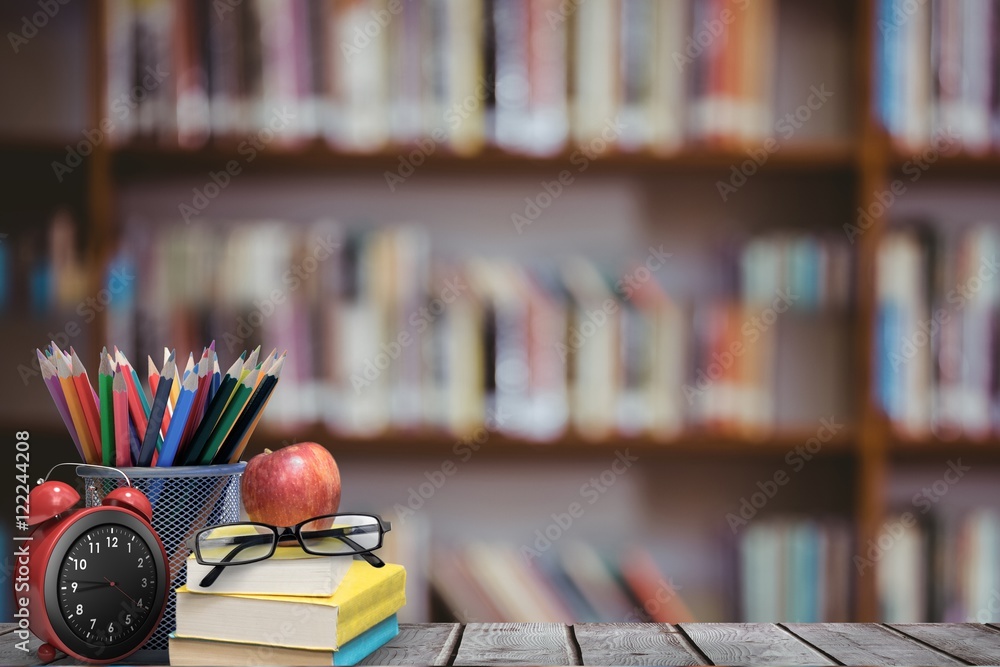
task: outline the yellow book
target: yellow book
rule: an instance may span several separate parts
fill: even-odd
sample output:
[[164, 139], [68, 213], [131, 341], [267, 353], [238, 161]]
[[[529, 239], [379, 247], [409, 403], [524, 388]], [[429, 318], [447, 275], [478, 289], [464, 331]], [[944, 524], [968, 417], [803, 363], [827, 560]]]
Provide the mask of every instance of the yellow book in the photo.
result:
[[215, 594], [188, 590], [186, 586], [177, 589], [176, 632], [178, 636], [245, 643], [270, 644], [293, 648], [337, 650], [344, 644], [398, 611], [405, 603], [405, 570], [401, 565], [388, 564], [381, 568], [375, 568], [363, 561], [354, 561], [349, 572], [332, 596], [326, 597], [230, 594]]

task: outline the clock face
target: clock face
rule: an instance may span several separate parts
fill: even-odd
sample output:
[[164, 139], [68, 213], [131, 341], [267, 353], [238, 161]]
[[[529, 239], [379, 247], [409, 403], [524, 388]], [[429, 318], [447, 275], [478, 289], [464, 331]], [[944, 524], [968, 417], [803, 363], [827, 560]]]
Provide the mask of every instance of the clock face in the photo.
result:
[[162, 588], [162, 582], [158, 582], [157, 569], [152, 553], [144, 538], [128, 527], [115, 524], [103, 524], [87, 529], [70, 544], [59, 570], [57, 578], [57, 596], [59, 608], [67, 626], [78, 638], [91, 645], [112, 646], [127, 640], [143, 627], [154, 608], [158, 588]]

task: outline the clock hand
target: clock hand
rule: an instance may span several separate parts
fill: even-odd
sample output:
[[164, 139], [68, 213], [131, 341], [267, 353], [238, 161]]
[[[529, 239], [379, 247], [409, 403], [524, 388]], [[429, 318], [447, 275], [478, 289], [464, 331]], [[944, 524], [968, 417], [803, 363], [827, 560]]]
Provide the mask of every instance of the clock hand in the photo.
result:
[[136, 604], [135, 600], [127, 593], [121, 588], [117, 584], [106, 577], [104, 577], [105, 581], [113, 588], [117, 589], [119, 591], [134, 604]]

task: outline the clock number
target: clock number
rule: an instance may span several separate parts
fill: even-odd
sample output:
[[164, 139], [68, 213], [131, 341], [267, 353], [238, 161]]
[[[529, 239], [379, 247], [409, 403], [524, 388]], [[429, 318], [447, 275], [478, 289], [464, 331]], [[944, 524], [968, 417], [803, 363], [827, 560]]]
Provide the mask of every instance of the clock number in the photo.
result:
[[107, 539], [107, 544], [109, 548], [118, 548], [118, 540], [117, 536], [108, 536]]
[[144, 606], [143, 600], [141, 598], [137, 601], [136, 606], [139, 608], [143, 608]]
[[96, 622], [96, 618], [91, 618], [90, 621], [91, 624], [90, 625], [91, 629], [94, 629], [95, 627]]
[[132, 623], [132, 618], [131, 614], [127, 614], [124, 619], [124, 624], [130, 626]]
[[131, 552], [132, 546], [132, 542], [131, 541], [127, 543], [128, 551], [130, 554]]
[[76, 607], [76, 615], [80, 616], [84, 613], [84, 609], [82, 604], [77, 604]]
[[71, 584], [72, 592], [76, 592], [78, 588], [78, 583], [76, 582], [72, 582]]
[[148, 583], [147, 577], [146, 579], [145, 577], [141, 579], [141, 586], [142, 588], [146, 588]]
[[139, 559], [138, 557], [138, 568], [143, 568], [143, 564], [144, 560], [141, 556]]
[[89, 542], [90, 553], [93, 554], [95, 553], [100, 554], [100, 542]]
[[74, 570], [85, 570], [87, 567], [87, 563], [86, 559], [82, 559], [70, 558], [70, 559], [74, 564]]
[[113, 634], [114, 632], [114, 627], [113, 622], [109, 624], [107, 632], [109, 634]]

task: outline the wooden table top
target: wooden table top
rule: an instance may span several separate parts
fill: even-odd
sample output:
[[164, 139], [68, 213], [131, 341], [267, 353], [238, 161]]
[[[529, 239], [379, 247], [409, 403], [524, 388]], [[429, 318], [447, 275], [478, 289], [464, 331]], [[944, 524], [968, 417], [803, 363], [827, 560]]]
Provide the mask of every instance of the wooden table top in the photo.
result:
[[[851, 665], [1000, 665], [1000, 624], [772, 624], [700, 623], [675, 625], [659, 624], [596, 624], [487, 623], [481, 624], [425, 624], [401, 625], [399, 636], [360, 664], [371, 665]], [[16, 647], [12, 624], [0, 624], [0, 665], [29, 665], [37, 662], [34, 652], [26, 653]], [[65, 658], [52, 664], [74, 664]]]

